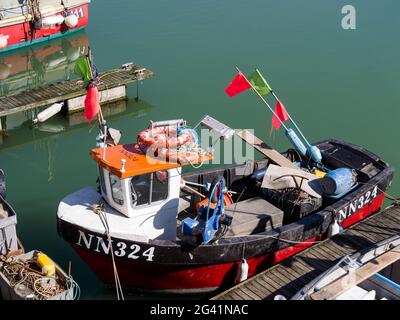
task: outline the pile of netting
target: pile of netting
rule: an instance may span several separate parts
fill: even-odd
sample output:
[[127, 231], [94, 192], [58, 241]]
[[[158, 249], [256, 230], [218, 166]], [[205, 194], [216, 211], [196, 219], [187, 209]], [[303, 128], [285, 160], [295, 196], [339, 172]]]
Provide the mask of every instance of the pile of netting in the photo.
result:
[[22, 260], [17, 257], [6, 258], [4, 257], [0, 257], [0, 272], [5, 276], [16, 293], [26, 299], [38, 300], [49, 299], [69, 289], [69, 284], [56, 273], [52, 276], [44, 276], [38, 269], [36, 261], [34, 259]]

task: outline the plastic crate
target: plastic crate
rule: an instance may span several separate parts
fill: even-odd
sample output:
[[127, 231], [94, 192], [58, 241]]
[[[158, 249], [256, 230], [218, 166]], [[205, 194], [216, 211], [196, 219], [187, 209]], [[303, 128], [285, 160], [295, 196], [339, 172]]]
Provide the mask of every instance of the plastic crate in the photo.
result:
[[16, 229], [17, 220], [15, 211], [12, 208], [4, 199], [0, 194], [0, 255], [4, 255], [10, 252], [14, 252], [14, 251], [18, 250], [18, 243]]

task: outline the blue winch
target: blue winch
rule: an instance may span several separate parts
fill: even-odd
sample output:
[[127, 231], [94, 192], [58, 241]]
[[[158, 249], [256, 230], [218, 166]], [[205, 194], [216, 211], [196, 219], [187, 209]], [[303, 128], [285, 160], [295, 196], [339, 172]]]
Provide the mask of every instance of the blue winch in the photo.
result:
[[[190, 236], [202, 236], [202, 243], [209, 243], [214, 237], [216, 233], [219, 229], [221, 225], [220, 220], [221, 216], [224, 212], [224, 192], [225, 184], [224, 179], [221, 179], [216, 182], [209, 197], [208, 206], [202, 205], [199, 209], [197, 216], [193, 219], [189, 217], [184, 219], [182, 222], [182, 234]], [[215, 204], [210, 200], [215, 198], [215, 194], [217, 199], [214, 209], [210, 206]]]

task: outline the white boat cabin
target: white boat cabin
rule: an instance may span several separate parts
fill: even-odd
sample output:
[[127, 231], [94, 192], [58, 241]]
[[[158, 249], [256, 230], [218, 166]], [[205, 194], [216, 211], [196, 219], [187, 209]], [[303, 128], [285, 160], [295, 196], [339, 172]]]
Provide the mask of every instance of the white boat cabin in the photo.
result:
[[181, 175], [182, 168], [180, 164], [172, 162], [164, 162], [153, 159], [149, 159], [133, 145], [118, 145], [104, 149], [100, 148], [92, 150], [91, 155], [98, 164], [100, 188], [102, 196], [112, 208], [127, 217], [135, 220], [135, 225], [140, 226], [140, 230], [136, 230], [151, 239], [158, 238], [176, 240], [176, 219], [178, 212]]

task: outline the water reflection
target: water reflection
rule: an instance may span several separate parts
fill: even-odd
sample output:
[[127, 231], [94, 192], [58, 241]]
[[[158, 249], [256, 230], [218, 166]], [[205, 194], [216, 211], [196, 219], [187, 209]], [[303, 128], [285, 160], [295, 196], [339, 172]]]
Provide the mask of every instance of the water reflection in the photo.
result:
[[[0, 136], [0, 150], [10, 149], [27, 144], [37, 143], [44, 140], [60, 138], [72, 132], [87, 131], [88, 126], [97, 129], [97, 122], [93, 121], [89, 125], [82, 111], [68, 115], [60, 114], [53, 117], [43, 123], [36, 125], [31, 124], [34, 114], [21, 113], [7, 116], [1, 118], [2, 126], [4, 132]], [[111, 123], [119, 119], [124, 119], [140, 117], [151, 111], [154, 107], [142, 99], [137, 102], [133, 99], [129, 100], [123, 100], [108, 104], [102, 106], [102, 112], [107, 121]]]
[[0, 55], [0, 95], [11, 95], [23, 91], [32, 89], [52, 83], [70, 79], [74, 77], [74, 71], [75, 61], [86, 52], [89, 45], [89, 38], [83, 30], [74, 34], [40, 44], [33, 47], [28, 47], [6, 53]]
[[[4, 132], [0, 136], [0, 150], [8, 152], [18, 148], [33, 145], [35, 151], [46, 156], [46, 163], [39, 166], [47, 166], [47, 182], [51, 182], [55, 176], [53, 168], [56, 156], [60, 154], [59, 146], [67, 135], [74, 133], [80, 135], [87, 134], [88, 127], [92, 130], [97, 130], [97, 122], [93, 121], [89, 125], [82, 111], [69, 115], [57, 115], [43, 123], [34, 126], [31, 119], [26, 120], [18, 126], [8, 130], [7, 125], [8, 120], [18, 116], [18, 114], [2, 118]], [[140, 117], [153, 109], [153, 106], [142, 100], [137, 101], [133, 100], [124, 100], [102, 106], [102, 111], [107, 120], [111, 124], [119, 119], [124, 119]]]

